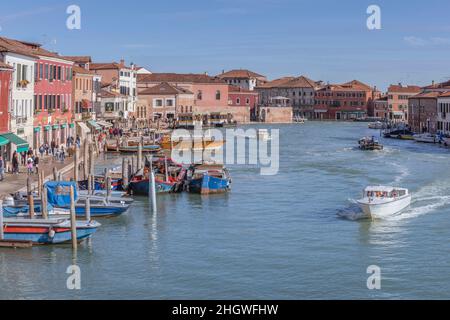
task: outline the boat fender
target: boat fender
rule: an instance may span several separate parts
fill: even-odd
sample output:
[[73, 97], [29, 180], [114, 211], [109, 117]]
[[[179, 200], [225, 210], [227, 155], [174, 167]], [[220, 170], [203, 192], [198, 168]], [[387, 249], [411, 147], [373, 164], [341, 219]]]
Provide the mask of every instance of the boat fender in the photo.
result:
[[50, 227], [49, 233], [48, 234], [49, 238], [53, 239], [54, 238], [56, 233], [55, 232], [52, 227], [51, 229]]

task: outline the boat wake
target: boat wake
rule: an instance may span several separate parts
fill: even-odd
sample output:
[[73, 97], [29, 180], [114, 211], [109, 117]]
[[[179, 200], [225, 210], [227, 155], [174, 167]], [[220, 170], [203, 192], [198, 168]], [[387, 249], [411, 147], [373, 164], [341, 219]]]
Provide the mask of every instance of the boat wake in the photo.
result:
[[392, 164], [394, 167], [400, 169], [397, 171], [399, 171], [398, 175], [394, 178], [394, 180], [392, 184], [396, 185], [397, 184], [404, 180], [404, 179], [410, 175], [410, 171], [409, 170], [406, 166], [402, 166], [402, 165], [396, 163], [392, 163]]
[[434, 212], [440, 209], [450, 206], [450, 183], [449, 181], [437, 184], [432, 184], [424, 187], [415, 193], [412, 194], [413, 198], [410, 207], [406, 209], [397, 215], [392, 216], [386, 218], [386, 220], [393, 221], [398, 221], [417, 217]]
[[345, 219], [353, 221], [370, 218], [365, 214], [364, 214], [354, 199], [349, 199], [350, 205], [347, 207], [339, 210], [338, 209], [337, 216], [343, 219]]

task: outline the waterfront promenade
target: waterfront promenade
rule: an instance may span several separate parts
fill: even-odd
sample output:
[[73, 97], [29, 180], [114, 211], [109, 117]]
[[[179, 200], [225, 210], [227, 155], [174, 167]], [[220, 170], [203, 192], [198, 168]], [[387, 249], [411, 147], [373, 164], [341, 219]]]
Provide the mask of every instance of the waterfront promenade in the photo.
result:
[[[0, 182], [0, 199], [4, 199], [4, 197], [9, 195], [18, 191], [26, 191], [27, 184], [27, 180], [28, 176], [26, 167], [20, 165], [20, 172], [17, 176], [17, 174], [6, 173], [4, 180]], [[53, 179], [53, 169], [55, 166], [59, 173], [61, 171], [63, 175], [68, 172], [72, 172], [73, 166], [73, 157], [66, 157], [65, 161], [55, 160], [52, 156], [47, 156], [41, 159], [39, 169], [44, 172], [45, 176], [45, 180]], [[32, 175], [33, 181], [33, 186], [38, 184], [37, 183], [38, 174]]]

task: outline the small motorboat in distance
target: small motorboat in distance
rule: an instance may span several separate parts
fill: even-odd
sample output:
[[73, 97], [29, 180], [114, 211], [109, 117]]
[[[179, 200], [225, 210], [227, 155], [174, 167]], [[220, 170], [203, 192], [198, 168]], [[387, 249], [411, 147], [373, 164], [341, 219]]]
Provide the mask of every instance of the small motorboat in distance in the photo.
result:
[[383, 145], [378, 142], [375, 138], [376, 137], [365, 137], [359, 140], [359, 148], [362, 150], [372, 150], [370, 151], [377, 150], [383, 150]]
[[375, 121], [377, 122], [372, 122], [368, 124], [368, 128], [371, 129], [383, 129], [385, 128], [385, 124], [380, 121]]
[[373, 219], [380, 219], [391, 216], [401, 211], [409, 206], [411, 202], [411, 196], [408, 189], [388, 186], [370, 186], [365, 188], [363, 198], [357, 201], [364, 214], [368, 215]]
[[424, 133], [422, 134], [417, 134], [413, 136], [413, 137], [416, 142], [429, 143], [436, 143], [440, 141], [439, 137], [433, 134], [429, 133]]

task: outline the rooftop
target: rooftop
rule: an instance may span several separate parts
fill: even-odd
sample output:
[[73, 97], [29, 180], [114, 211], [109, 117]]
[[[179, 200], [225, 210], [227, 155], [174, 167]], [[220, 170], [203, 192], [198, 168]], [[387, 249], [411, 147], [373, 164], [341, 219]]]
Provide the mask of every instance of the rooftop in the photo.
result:
[[388, 92], [407, 93], [419, 93], [422, 91], [421, 87], [413, 85], [410, 85], [404, 86], [400, 84], [398, 85], [393, 85], [389, 86], [388, 91]]
[[206, 74], [189, 74], [167, 73], [155, 73], [151, 74], [138, 74], [138, 82], [143, 83], [167, 82], [168, 83], [212, 83], [225, 84], [224, 81], [216, 77], [211, 77]]
[[249, 79], [252, 78], [263, 78], [265, 79], [266, 77], [260, 74], [253, 72], [249, 70], [241, 69], [237, 69], [226, 72], [216, 76], [222, 79], [231, 78]]
[[167, 95], [188, 94], [193, 94], [190, 91], [176, 86], [174, 86], [166, 82], [164, 82], [160, 84], [153, 87], [148, 88], [144, 90], [139, 93], [141, 95]]
[[0, 61], [0, 68], [3, 69], [13, 69], [13, 67], [7, 64]]

